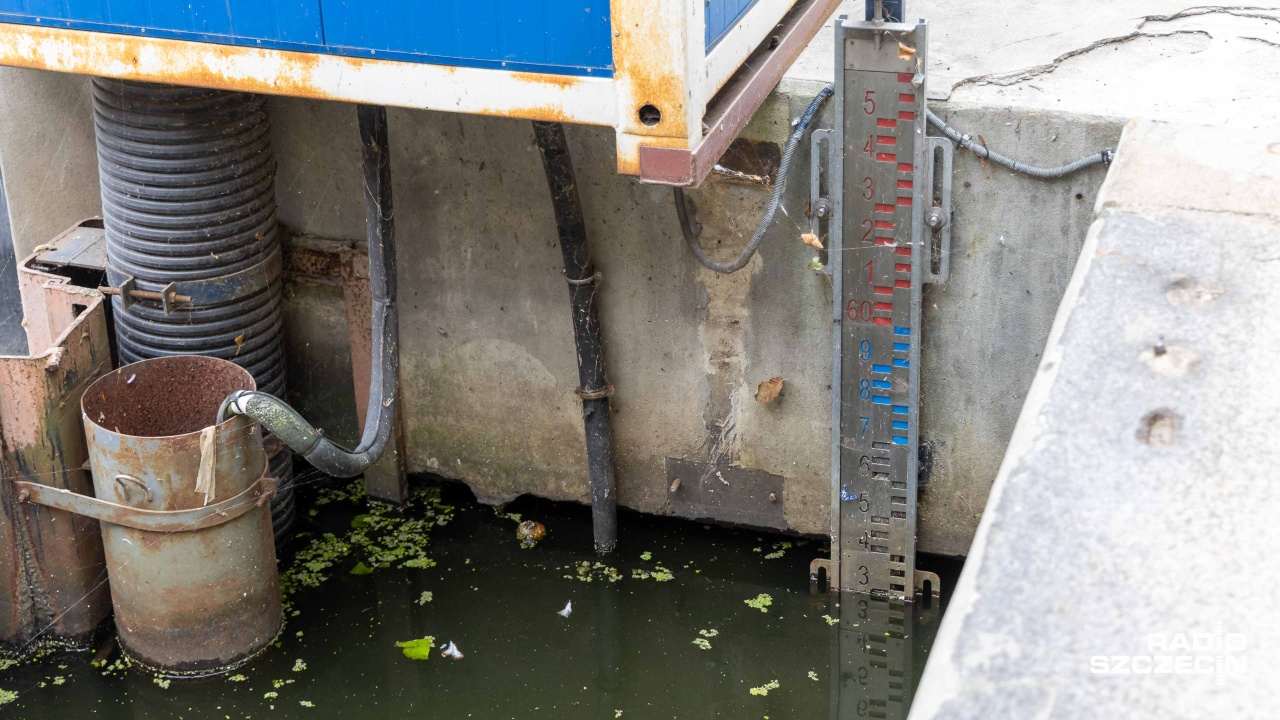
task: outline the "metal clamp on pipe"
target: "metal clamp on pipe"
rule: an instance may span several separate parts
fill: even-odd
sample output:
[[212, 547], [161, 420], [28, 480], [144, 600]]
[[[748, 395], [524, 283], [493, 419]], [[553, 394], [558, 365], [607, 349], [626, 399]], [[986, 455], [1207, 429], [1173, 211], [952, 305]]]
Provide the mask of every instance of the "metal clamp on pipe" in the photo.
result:
[[386, 107], [361, 105], [358, 109], [359, 129], [361, 134], [372, 310], [373, 357], [368, 404], [361, 441], [355, 449], [346, 449], [331, 441], [282, 400], [258, 391], [239, 391], [229, 395], [218, 412], [219, 421], [233, 414], [245, 415], [255, 420], [322, 472], [337, 477], [353, 477], [361, 474], [380, 458], [389, 440], [395, 411], [398, 370], [398, 313], [396, 303], [396, 279], [394, 233]]

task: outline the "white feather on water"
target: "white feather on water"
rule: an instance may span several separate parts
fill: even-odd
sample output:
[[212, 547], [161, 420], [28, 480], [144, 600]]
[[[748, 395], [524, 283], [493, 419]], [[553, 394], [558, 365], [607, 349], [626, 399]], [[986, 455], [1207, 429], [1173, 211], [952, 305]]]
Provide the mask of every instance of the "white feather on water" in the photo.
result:
[[572, 610], [571, 601], [566, 603], [565, 607], [557, 613], [561, 616], [567, 618], [571, 615]]

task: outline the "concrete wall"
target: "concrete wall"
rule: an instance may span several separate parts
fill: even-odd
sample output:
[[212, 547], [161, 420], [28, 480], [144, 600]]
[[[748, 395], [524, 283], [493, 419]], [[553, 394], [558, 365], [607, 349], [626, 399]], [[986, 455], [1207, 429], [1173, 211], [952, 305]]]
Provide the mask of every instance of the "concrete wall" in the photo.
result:
[[[646, 512], [668, 512], [669, 459], [706, 463], [700, 469], [746, 467], [781, 485], [781, 502], [762, 523], [815, 535], [829, 530], [830, 287], [826, 277], [807, 268], [814, 252], [798, 240], [805, 227], [808, 152], [799, 153], [796, 179], [759, 255], [739, 275], [717, 276], [695, 263], [681, 238], [670, 191], [615, 175], [610, 131], [576, 126], [568, 131], [596, 261], [603, 274], [601, 312], [611, 382], [621, 503]], [[526, 493], [585, 502], [587, 481], [568, 302], [550, 204], [530, 125], [521, 121], [393, 109], [391, 129], [400, 256], [403, 403], [409, 467], [467, 481], [484, 500], [501, 501]], [[1056, 184], [1026, 180], [957, 153], [953, 276], [950, 285], [926, 292], [922, 435], [934, 450], [934, 469], [921, 506], [921, 550], [952, 554], [965, 553], [1083, 235], [1101, 169]], [[9, 180], [15, 234], [24, 250], [98, 208], [86, 79], [0, 69], [0, 92], [25, 102], [3, 104], [12, 119], [0, 137], [0, 164]], [[271, 101], [280, 221], [293, 232], [338, 239], [360, 239], [364, 233], [355, 112], [347, 105], [275, 97]], [[338, 438], [356, 432], [339, 293], [334, 287], [294, 280], [287, 288], [292, 401]], [[1114, 144], [1122, 123], [1117, 120], [956, 104], [938, 109], [1008, 152], [1053, 164]], [[707, 249], [721, 259], [734, 256], [750, 237], [767, 197], [767, 188], [714, 178], [693, 194]], [[778, 143], [820, 83], [798, 81], [773, 96], [745, 134]], [[56, 131], [67, 167], [55, 167], [26, 148]], [[781, 399], [765, 406], [753, 399], [758, 384], [775, 376], [786, 380]], [[726, 506], [703, 512], [728, 520], [744, 507], [731, 483]]]
[[[803, 533], [827, 532], [829, 499], [830, 290], [827, 278], [806, 268], [814, 253], [800, 242], [807, 188], [802, 170], [758, 257], [738, 275], [718, 276], [698, 266], [684, 246], [668, 189], [644, 186], [615, 174], [608, 130], [572, 127], [569, 135], [596, 259], [603, 274], [601, 309], [613, 398], [621, 503], [646, 512], [667, 512], [668, 458], [745, 466], [783, 477], [785, 526]], [[501, 501], [528, 492], [561, 499], [588, 499], [571, 330], [553, 219], [531, 128], [526, 122], [397, 110], [390, 115], [400, 256], [405, 415], [410, 467], [465, 480], [485, 499]], [[954, 254], [951, 284], [926, 292], [923, 436], [933, 449], [934, 469], [922, 502], [921, 547], [928, 551], [962, 554], [968, 546], [1082, 239], [1103, 168], [1060, 182], [1031, 181], [957, 153]], [[297, 232], [344, 239], [363, 236], [354, 109], [348, 106], [292, 99], [272, 100], [282, 222]], [[964, 127], [981, 128], [991, 145], [1054, 164], [1115, 143], [1121, 127], [1115, 120], [1012, 113], [995, 107], [951, 107], [947, 115]], [[725, 259], [747, 242], [767, 198], [767, 189], [715, 179], [693, 194], [709, 251]], [[809, 99], [802, 89], [774, 97], [747, 135], [781, 142], [788, 121]], [[783, 397], [767, 406], [752, 399], [759, 383], [775, 376], [785, 378]], [[331, 327], [320, 322], [309, 337], [331, 336]]]

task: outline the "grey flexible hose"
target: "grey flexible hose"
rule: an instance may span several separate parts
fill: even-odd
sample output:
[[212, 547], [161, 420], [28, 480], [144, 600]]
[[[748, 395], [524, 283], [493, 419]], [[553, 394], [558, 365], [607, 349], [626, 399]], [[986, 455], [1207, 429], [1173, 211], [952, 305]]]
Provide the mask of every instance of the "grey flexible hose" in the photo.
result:
[[711, 259], [702, 247], [698, 239], [702, 228], [690, 220], [689, 201], [680, 187], [674, 188], [675, 203], [683, 234], [691, 252], [700, 264], [717, 273], [730, 274], [745, 267], [759, 247], [781, 201], [793, 155], [813, 118], [824, 101], [833, 94], [832, 86], [826, 86], [814, 98], [799, 119], [793, 132], [784, 148], [772, 193], [765, 212], [750, 241], [739, 256], [731, 262], [723, 263]]
[[257, 421], [289, 447], [300, 454], [318, 470], [334, 477], [353, 477], [362, 473], [382, 456], [390, 436], [395, 413], [398, 370], [398, 313], [396, 303], [395, 243], [386, 109], [382, 106], [358, 105], [357, 110], [362, 143], [370, 285], [372, 297], [372, 362], [368, 400], [361, 441], [355, 449], [349, 450], [333, 443], [282, 400], [258, 391], [239, 391], [228, 396], [219, 410], [219, 422], [232, 414], [246, 415]]
[[1019, 173], [1034, 177], [1045, 179], [1059, 178], [1098, 164], [1109, 165], [1114, 157], [1114, 150], [1108, 149], [1059, 167], [1043, 168], [1027, 165], [990, 150], [972, 139], [968, 133], [963, 133], [950, 126], [929, 109], [927, 113], [928, 121], [948, 138], [982, 158], [986, 159]]

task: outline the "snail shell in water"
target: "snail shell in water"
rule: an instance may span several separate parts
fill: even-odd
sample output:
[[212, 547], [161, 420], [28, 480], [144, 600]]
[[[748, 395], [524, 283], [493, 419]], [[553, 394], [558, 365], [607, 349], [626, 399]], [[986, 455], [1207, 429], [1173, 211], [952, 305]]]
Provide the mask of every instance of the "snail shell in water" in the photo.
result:
[[523, 521], [517, 526], [516, 535], [521, 544], [526, 547], [531, 547], [543, 539], [546, 535], [546, 529], [542, 524], [532, 521]]

